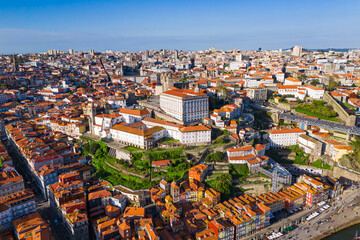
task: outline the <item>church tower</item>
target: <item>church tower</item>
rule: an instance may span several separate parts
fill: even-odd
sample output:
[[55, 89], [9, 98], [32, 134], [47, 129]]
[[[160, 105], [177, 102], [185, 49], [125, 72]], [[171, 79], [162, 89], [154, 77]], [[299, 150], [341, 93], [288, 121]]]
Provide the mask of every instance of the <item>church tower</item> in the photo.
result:
[[90, 133], [93, 133], [93, 127], [96, 114], [96, 106], [94, 106], [94, 103], [89, 103], [84, 107], [83, 112], [84, 110], [84, 115], [87, 115], [89, 122], [89, 129]]

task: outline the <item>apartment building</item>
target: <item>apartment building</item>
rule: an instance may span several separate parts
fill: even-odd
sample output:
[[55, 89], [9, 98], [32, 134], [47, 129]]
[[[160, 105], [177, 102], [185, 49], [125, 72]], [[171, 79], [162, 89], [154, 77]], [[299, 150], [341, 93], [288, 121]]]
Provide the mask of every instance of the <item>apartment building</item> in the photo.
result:
[[32, 239], [51, 240], [52, 238], [49, 225], [42, 218], [38, 212], [33, 213], [20, 218], [13, 221], [14, 231], [15, 229], [15, 235], [17, 239]]
[[203, 164], [199, 164], [189, 169], [189, 180], [196, 180], [200, 182], [202, 182], [207, 173], [208, 167], [208, 165]]
[[236, 148], [227, 149], [227, 154], [229, 161], [229, 163], [236, 164], [245, 164], [250, 161], [257, 158], [261, 158], [265, 153], [266, 146], [264, 145], [258, 144], [254, 147], [250, 145], [245, 146]]
[[269, 192], [257, 196], [254, 198], [260, 202], [263, 202], [265, 205], [271, 209], [271, 217], [275, 216], [273, 214], [277, 212], [281, 211], [285, 209], [285, 198], [278, 193], [276, 193]]
[[303, 207], [305, 203], [305, 192], [299, 189], [295, 189], [297, 190], [295, 191], [291, 189], [280, 191], [279, 194], [284, 197], [285, 201], [285, 207], [288, 211], [292, 211], [296, 209], [299, 209]]
[[88, 218], [86, 212], [84, 211], [83, 213], [76, 210], [72, 212], [65, 215], [65, 222], [64, 220], [66, 230], [67, 230], [68, 235], [67, 235], [70, 239], [83, 240], [88, 240], [89, 238], [88, 222]]
[[63, 183], [59, 182], [52, 184], [47, 187], [48, 195], [50, 202], [50, 206], [55, 206], [53, 207], [57, 208], [63, 203], [74, 200], [79, 199], [85, 199], [85, 194], [83, 190], [84, 184], [84, 182], [79, 180], [80, 181], [76, 181], [69, 183]]
[[208, 223], [208, 228], [213, 230], [217, 239], [222, 240], [229, 240], [234, 239], [235, 231], [234, 227], [229, 221], [222, 219], [215, 219], [217, 220], [213, 220]]
[[47, 186], [48, 186], [54, 183], [58, 182], [58, 175], [57, 171], [54, 166], [44, 165], [37, 171], [36, 177], [35, 179], [37, 184], [41, 190], [43, 195], [45, 198], [46, 200], [48, 197], [47, 190]]
[[105, 215], [105, 208], [109, 203], [110, 199], [112, 195], [111, 192], [108, 191], [104, 189], [100, 189], [102, 190], [95, 191], [88, 194], [89, 213], [91, 218], [95, 218], [95, 219], [99, 216]]
[[96, 221], [96, 226], [94, 226], [94, 229], [96, 237], [97, 240], [119, 239], [120, 239], [119, 229], [117, 223], [118, 222], [116, 218], [111, 218], [111, 219], [100, 221], [101, 220]]
[[22, 191], [1, 197], [0, 198], [0, 230], [8, 230], [11, 226], [11, 222], [16, 219], [20, 218], [28, 214], [36, 212], [36, 205], [34, 193], [29, 189], [27, 189]]
[[25, 190], [24, 181], [23, 183], [23, 178], [21, 175], [20, 176], [16, 170], [9, 170], [5, 171], [1, 171], [0, 174], [0, 197], [8, 195]]
[[67, 183], [58, 182], [48, 186], [48, 194], [50, 202], [50, 205], [59, 216], [62, 222], [65, 226], [66, 233], [64, 232], [65, 236], [70, 239], [75, 239], [84, 240], [89, 239], [88, 224], [88, 217], [86, 211], [86, 194], [83, 187], [83, 181], [75, 181]]

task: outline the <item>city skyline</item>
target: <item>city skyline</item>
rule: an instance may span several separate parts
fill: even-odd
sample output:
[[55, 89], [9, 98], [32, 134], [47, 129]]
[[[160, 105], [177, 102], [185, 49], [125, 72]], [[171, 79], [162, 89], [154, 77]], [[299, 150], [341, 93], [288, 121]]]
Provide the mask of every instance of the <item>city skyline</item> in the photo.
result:
[[185, 1], [180, 4], [161, 1], [139, 1], [135, 4], [130, 2], [107, 1], [101, 4], [97, 1], [40, 1], [34, 2], [18, 1], [2, 3], [0, 14], [0, 53], [13, 53], [44, 52], [50, 49], [68, 50], [69, 48], [82, 51], [93, 49], [97, 51], [113, 50], [118, 51], [136, 51], [150, 49], [180, 49], [188, 51], [209, 49], [213, 45], [218, 49], [230, 50], [235, 49], [245, 50], [289, 48], [298, 45], [308, 48], [357, 48], [360, 38], [360, 34], [353, 31], [353, 23], [358, 22], [360, 17], [356, 13], [359, 2], [351, 0], [338, 6], [337, 1], [297, 2], [278, 1], [274, 2], [262, 1], [251, 2], [241, 1], [236, 2], [230, 1], [221, 4], [215, 1], [199, 1], [193, 2]]

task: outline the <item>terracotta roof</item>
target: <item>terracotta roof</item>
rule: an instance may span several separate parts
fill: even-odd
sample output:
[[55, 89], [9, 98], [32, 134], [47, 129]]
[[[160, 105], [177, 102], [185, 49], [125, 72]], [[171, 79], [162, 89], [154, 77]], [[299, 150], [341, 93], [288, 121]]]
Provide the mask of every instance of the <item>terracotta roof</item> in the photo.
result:
[[126, 126], [124, 125], [116, 124], [110, 129], [112, 129], [120, 131], [126, 132], [137, 135], [142, 136], [148, 136], [153, 134], [154, 133], [166, 129], [164, 128], [159, 126], [155, 126], [151, 128], [143, 130]]
[[190, 89], [171, 89], [173, 90], [168, 90], [161, 93], [163, 95], [170, 95], [183, 98], [194, 97], [200, 97], [202, 98], [207, 97], [207, 94], [201, 91], [197, 92], [197, 93]]
[[38, 212], [35, 212], [24, 217], [17, 219], [13, 221], [14, 227], [19, 236], [20, 239], [28, 239], [29, 234], [30, 235], [32, 240], [49, 240], [51, 239], [50, 230], [48, 224], [43, 220]]
[[136, 207], [126, 207], [126, 208], [123, 215], [124, 217], [126, 216], [130, 217], [135, 216], [144, 216], [145, 214], [145, 210], [144, 208]]
[[305, 133], [307, 132], [299, 128], [295, 128], [293, 129], [289, 129], [275, 130], [271, 130], [267, 132], [270, 134], [281, 134], [296, 133]]
[[206, 126], [202, 125], [197, 125], [199, 126], [192, 126], [184, 127], [180, 128], [180, 131], [183, 132], [188, 132], [203, 131], [211, 131], [211, 129]]
[[158, 161], [152, 161], [152, 165], [159, 166], [166, 166], [170, 164], [170, 160], [160, 160]]
[[248, 146], [238, 147], [240, 148], [235, 148], [227, 149], [227, 152], [233, 152], [244, 151], [248, 151], [254, 149], [251, 145], [246, 145]]
[[101, 191], [98, 191], [90, 193], [89, 192], [88, 199], [91, 200], [99, 198], [110, 197], [111, 195], [111, 193], [109, 191], [105, 190], [99, 190]]
[[245, 161], [250, 160], [256, 158], [256, 156], [252, 154], [248, 154], [250, 155], [241, 156], [233, 157], [229, 157], [229, 160], [232, 161]]
[[124, 114], [132, 115], [137, 116], [141, 116], [139, 117], [143, 116], [150, 115], [150, 113], [147, 109], [139, 110], [133, 109], [119, 108], [119, 113]]
[[158, 124], [170, 126], [177, 127], [184, 127], [183, 125], [177, 124], [176, 123], [164, 120], [158, 119], [147, 117], [146, 117], [141, 121], [144, 122], [150, 122]]

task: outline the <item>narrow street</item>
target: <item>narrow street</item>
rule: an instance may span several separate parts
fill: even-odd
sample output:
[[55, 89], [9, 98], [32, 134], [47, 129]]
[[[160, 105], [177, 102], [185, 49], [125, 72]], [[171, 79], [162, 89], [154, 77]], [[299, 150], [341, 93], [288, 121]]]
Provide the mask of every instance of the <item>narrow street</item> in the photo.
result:
[[49, 201], [45, 200], [39, 188], [36, 184], [34, 180], [29, 172], [24, 159], [18, 152], [10, 143], [7, 139], [2, 141], [7, 150], [10, 156], [12, 157], [14, 166], [16, 170], [19, 174], [23, 176], [25, 187], [32, 189], [35, 195], [36, 199], [36, 204], [37, 210], [45, 221], [48, 223], [51, 229], [51, 233], [56, 240], [61, 240], [65, 239], [64, 236], [64, 226], [55, 223], [55, 218], [60, 222], [55, 212], [51, 209], [49, 205]]

